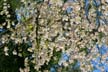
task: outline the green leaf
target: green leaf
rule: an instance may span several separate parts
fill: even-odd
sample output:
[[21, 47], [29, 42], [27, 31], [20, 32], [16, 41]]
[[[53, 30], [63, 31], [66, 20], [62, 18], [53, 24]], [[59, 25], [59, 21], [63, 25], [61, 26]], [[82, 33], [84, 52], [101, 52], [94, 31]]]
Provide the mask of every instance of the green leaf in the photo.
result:
[[64, 3], [68, 1], [69, 0], [63, 0], [64, 2]]
[[98, 34], [100, 40], [101, 38], [102, 40], [102, 36], [103, 37], [106, 35], [102, 32], [99, 32], [99, 36]]

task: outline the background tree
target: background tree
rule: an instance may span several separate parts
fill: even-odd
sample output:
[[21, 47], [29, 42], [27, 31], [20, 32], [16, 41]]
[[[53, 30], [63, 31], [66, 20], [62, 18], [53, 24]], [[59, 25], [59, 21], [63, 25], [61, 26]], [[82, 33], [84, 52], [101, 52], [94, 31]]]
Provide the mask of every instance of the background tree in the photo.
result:
[[[108, 50], [107, 47], [108, 41], [107, 34], [108, 36], [107, 23], [107, 1], [87, 0], [79, 0], [47, 0], [20, 0], [22, 1], [14, 0], [1, 0], [0, 3], [1, 4], [0, 9], [0, 58], [1, 56], [0, 63], [0, 71], [3, 72], [13, 72], [17, 71], [24, 72], [55, 72], [76, 72], [93, 71], [97, 70], [97, 69], [101, 71], [107, 71], [107, 60], [106, 62]], [[104, 69], [101, 68], [104, 67]], [[96, 63], [98, 62], [99, 64]], [[105, 62], [106, 64], [103, 63]]]

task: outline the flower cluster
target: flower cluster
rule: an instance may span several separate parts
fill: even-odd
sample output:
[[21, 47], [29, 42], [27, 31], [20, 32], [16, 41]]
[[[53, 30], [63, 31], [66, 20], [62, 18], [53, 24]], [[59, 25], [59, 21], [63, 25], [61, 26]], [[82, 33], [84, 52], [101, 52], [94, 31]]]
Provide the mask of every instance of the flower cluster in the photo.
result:
[[15, 9], [14, 13], [15, 13], [16, 20], [11, 19], [12, 16], [9, 10], [10, 6], [10, 4], [8, 4], [8, 1], [4, 0], [3, 5], [3, 9], [4, 10], [0, 11], [0, 16], [5, 16], [5, 17], [4, 21], [0, 22], [0, 48], [4, 50], [2, 50], [4, 55], [7, 56], [16, 56], [20, 58], [23, 58], [24, 63], [24, 67], [19, 67], [20, 72], [28, 72], [33, 70], [33, 72], [37, 71], [38, 72], [50, 72], [48, 71], [55, 72], [69, 71], [72, 72], [82, 72], [86, 71], [87, 72], [93, 71], [95, 72], [99, 67], [99, 71], [108, 71], [106, 67], [108, 67], [107, 61], [108, 51], [107, 52], [108, 41], [107, 16], [108, 15], [107, 10], [108, 6], [107, 5], [107, 0], [101, 0], [103, 1], [97, 0], [67, 0], [69, 1], [63, 0], [65, 1], [59, 0], [43, 0], [45, 1], [39, 0], [35, 0], [37, 1], [31, 0], [21, 0], [21, 7]]

